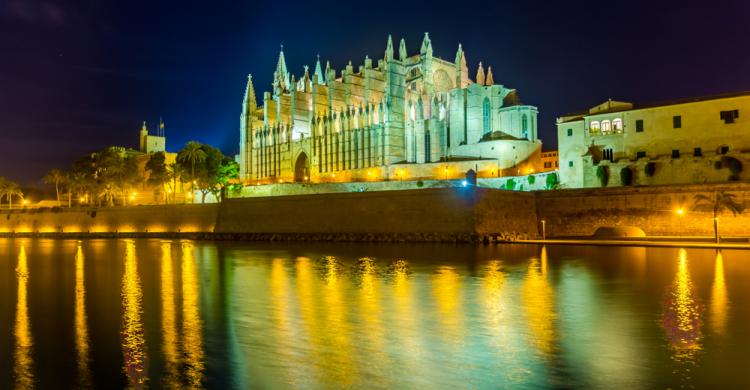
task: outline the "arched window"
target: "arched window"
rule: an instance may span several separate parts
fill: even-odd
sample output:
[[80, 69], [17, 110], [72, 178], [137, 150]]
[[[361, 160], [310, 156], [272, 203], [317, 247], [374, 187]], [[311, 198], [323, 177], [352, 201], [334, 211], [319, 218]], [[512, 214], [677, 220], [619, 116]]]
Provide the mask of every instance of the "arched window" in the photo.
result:
[[412, 121], [415, 121], [416, 119], [416, 110], [412, 101], [409, 103], [410, 111], [410, 116]]
[[528, 119], [526, 114], [523, 114], [522, 117], [522, 137], [524, 138], [528, 138]]
[[603, 133], [607, 133], [611, 132], [611, 122], [608, 120], [603, 120], [601, 123], [601, 132]]
[[485, 134], [491, 132], [491, 111], [490, 102], [489, 98], [485, 98], [483, 102], [483, 131]]
[[600, 122], [596, 121], [592, 121], [591, 123], [590, 121], [590, 132], [594, 133], [598, 133], [600, 130]]
[[614, 132], [622, 132], [623, 128], [622, 118], [617, 118], [613, 120], [612, 121], [612, 128]]

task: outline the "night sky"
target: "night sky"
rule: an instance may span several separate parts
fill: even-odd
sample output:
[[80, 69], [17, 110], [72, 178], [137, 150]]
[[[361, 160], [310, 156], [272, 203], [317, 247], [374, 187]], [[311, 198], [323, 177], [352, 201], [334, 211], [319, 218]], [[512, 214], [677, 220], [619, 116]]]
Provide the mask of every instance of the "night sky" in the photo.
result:
[[160, 116], [165, 119], [168, 150], [177, 151], [188, 139], [209, 143], [232, 155], [238, 152], [240, 106], [248, 72], [253, 74], [258, 98], [270, 85], [280, 46], [283, 42], [289, 70], [300, 76], [304, 65], [314, 66], [316, 53], [340, 72], [350, 58], [356, 69], [366, 54], [375, 59], [382, 57], [389, 32], [396, 43], [404, 36], [410, 54], [418, 52], [424, 32], [429, 31], [435, 55], [452, 61], [459, 41], [463, 44], [473, 79], [479, 61], [492, 66], [495, 82], [518, 90], [524, 103], [538, 106], [540, 135], [546, 149], [556, 147], [555, 116], [584, 109], [610, 98], [638, 103], [750, 89], [750, 55], [746, 41], [750, 34], [750, 4], [746, 1], [722, 2], [668, 2], [648, 1], [592, 2], [480, 1], [448, 2], [363, 1], [329, 2], [262, 1], [142, 2], [0, 0], [0, 175], [31, 185], [41, 183], [40, 179], [51, 167], [67, 168], [76, 157], [109, 145], [137, 146], [140, 121], [146, 120], [154, 130]]

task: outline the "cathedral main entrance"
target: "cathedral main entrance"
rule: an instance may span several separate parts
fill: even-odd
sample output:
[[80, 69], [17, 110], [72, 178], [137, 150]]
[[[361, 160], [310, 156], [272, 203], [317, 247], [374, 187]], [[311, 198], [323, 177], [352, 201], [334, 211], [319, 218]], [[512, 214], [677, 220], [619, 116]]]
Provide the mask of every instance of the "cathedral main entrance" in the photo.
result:
[[308, 182], [310, 174], [309, 169], [309, 159], [306, 153], [303, 152], [298, 155], [295, 165], [294, 176], [294, 182]]

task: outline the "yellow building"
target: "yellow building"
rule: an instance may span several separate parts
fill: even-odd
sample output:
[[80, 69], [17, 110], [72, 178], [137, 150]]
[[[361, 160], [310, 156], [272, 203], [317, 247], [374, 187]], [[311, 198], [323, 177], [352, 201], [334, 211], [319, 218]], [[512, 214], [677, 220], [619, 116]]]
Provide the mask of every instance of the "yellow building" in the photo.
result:
[[566, 115], [557, 119], [561, 184], [565, 188], [573, 188], [606, 186], [721, 182], [747, 179], [748, 175], [742, 172], [742, 166], [750, 163], [750, 121], [744, 119], [750, 112], [750, 91], [729, 94], [685, 99], [646, 105], [640, 105], [610, 100], [583, 112]]

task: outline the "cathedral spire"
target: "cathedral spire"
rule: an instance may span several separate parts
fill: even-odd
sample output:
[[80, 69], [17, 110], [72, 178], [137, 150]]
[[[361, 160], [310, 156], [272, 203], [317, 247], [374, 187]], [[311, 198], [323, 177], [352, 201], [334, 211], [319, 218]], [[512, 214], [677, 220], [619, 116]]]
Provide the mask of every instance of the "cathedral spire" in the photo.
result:
[[402, 62], [403, 61], [407, 58], [407, 52], [405, 42], [406, 41], [402, 38], [400, 41], [399, 50], [399, 58]]
[[459, 43], [455, 58], [455, 66], [460, 67], [461, 65], [466, 63], [461, 43]]
[[485, 82], [485, 85], [490, 86], [494, 85], [493, 75], [492, 73], [491, 66], [489, 66], [488, 69]]
[[275, 79], [279, 81], [283, 88], [288, 88], [289, 82], [289, 76], [286, 65], [285, 60], [283, 49], [283, 43], [281, 46], [279, 57], [277, 64], [276, 70], [274, 73]]
[[476, 77], [476, 83], [480, 85], [484, 85], [485, 83], [485, 74], [483, 66], [481, 62], [479, 62], [479, 64]]
[[429, 37], [429, 33], [425, 31], [425, 33], [420, 51], [421, 55], [426, 55], [430, 57], [432, 56], [433, 50], [431, 45], [431, 41]]
[[252, 75], [248, 73], [248, 79], [245, 94], [243, 101], [243, 112], [248, 112], [252, 113], [257, 107], [256, 98], [254, 88], [252, 81]]
[[393, 60], [393, 47], [392, 36], [389, 34], [388, 36], [387, 45], [385, 53], [385, 60], [388, 61]]
[[318, 84], [325, 84], [325, 80], [324, 76], [322, 72], [320, 61], [320, 57], [318, 54], [315, 67], [315, 71], [314, 75], [317, 76], [317, 80]]

